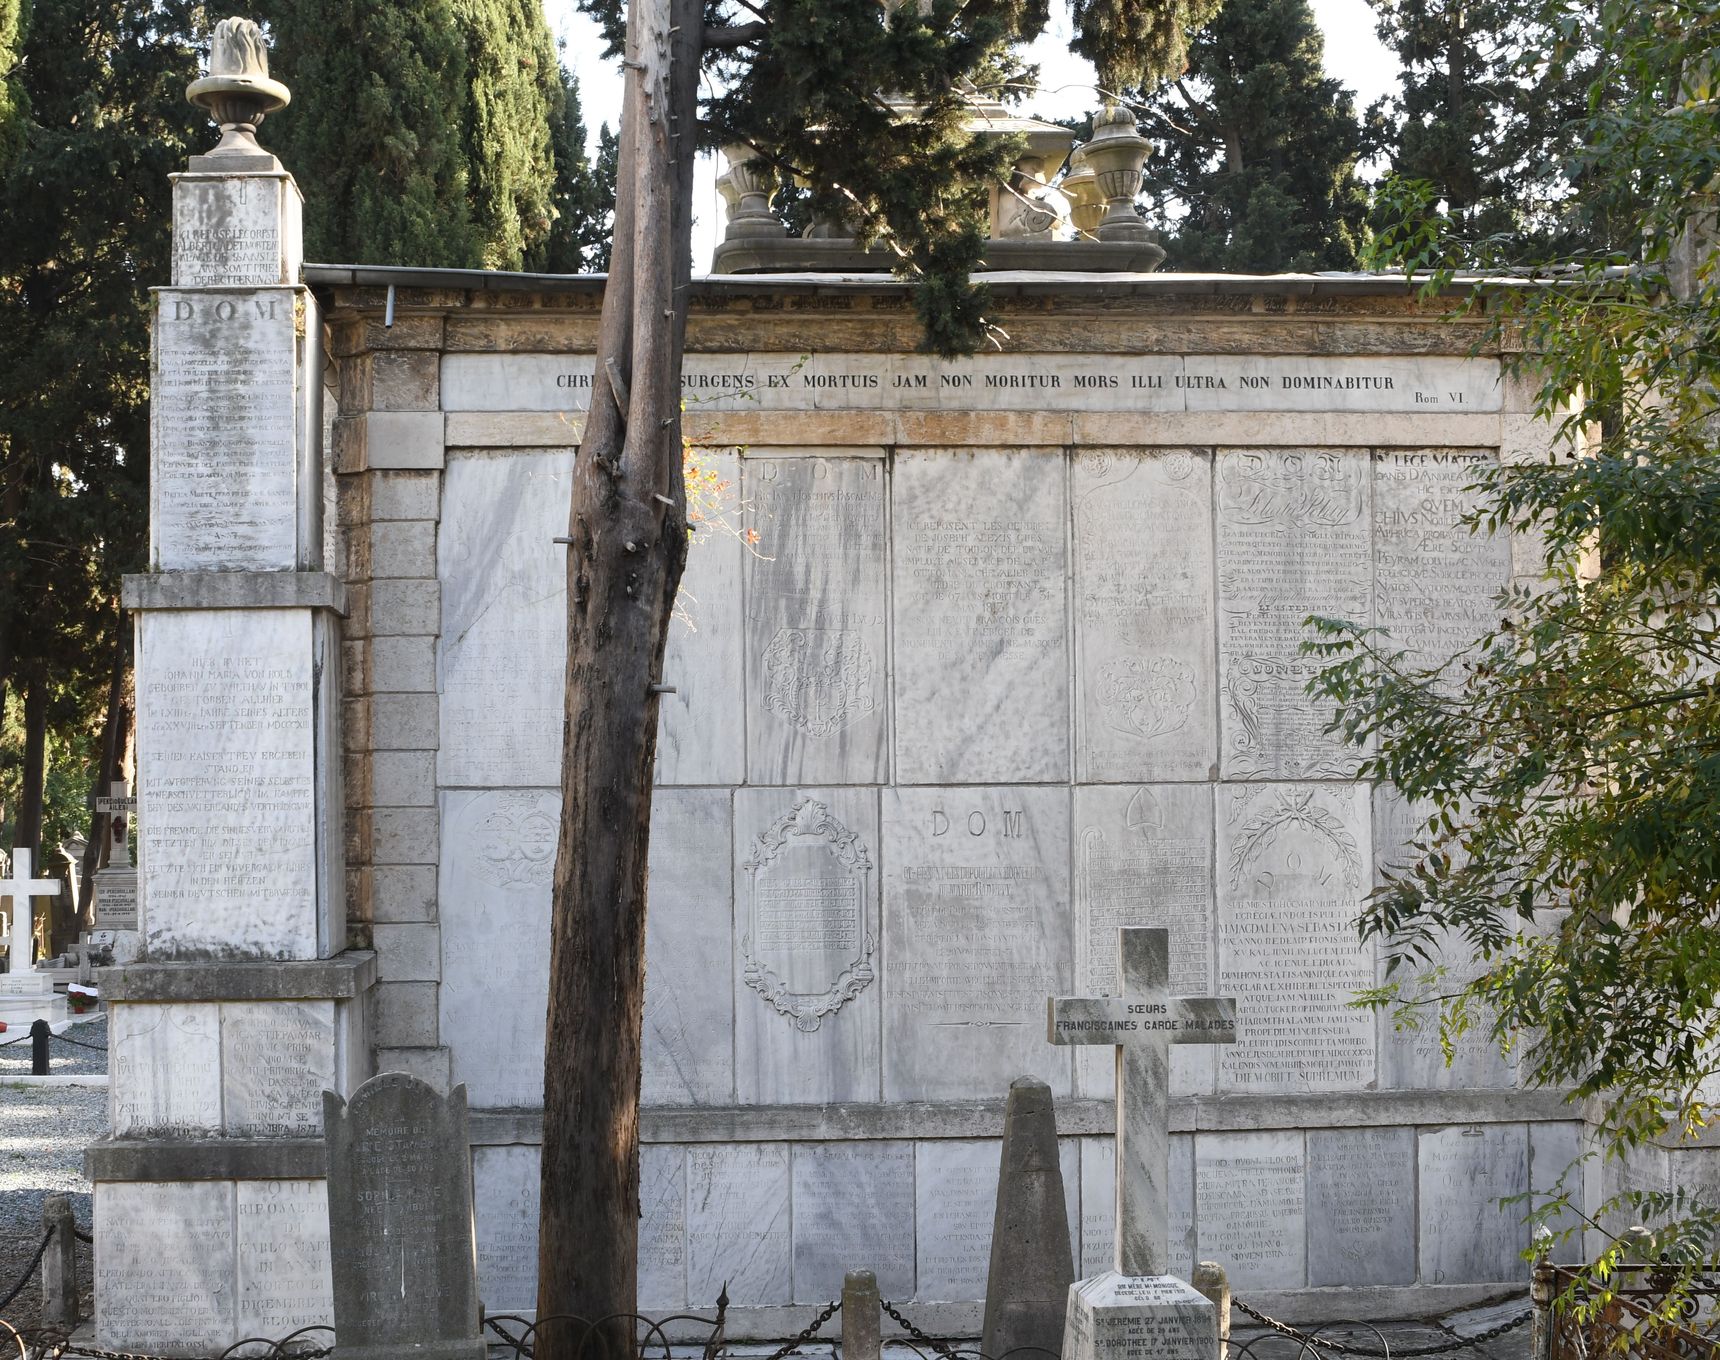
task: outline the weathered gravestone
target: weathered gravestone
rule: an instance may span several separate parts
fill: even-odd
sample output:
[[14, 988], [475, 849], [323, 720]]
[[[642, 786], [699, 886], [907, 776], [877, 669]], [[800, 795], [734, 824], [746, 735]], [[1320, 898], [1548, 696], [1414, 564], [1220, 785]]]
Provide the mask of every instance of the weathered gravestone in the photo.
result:
[[1062, 1350], [1063, 1360], [1216, 1360], [1219, 1343], [1214, 1304], [1182, 1280], [1168, 1275], [1167, 1216], [1169, 1168], [1169, 1057], [1172, 1044], [1235, 1043], [1236, 1011], [1233, 999], [1172, 997], [1169, 992], [1169, 931], [1157, 928], [1126, 927], [1119, 930], [1120, 997], [1053, 998], [1048, 1005], [1049, 1037], [1052, 1044], [1111, 1044], [1116, 1048], [1116, 1223], [1114, 1269], [1071, 1285]]
[[366, 1080], [349, 1102], [325, 1090], [324, 1109], [336, 1353], [340, 1360], [392, 1360], [409, 1356], [438, 1360], [483, 1360], [486, 1350], [481, 1339], [466, 1091], [462, 1084], [445, 1097], [428, 1084], [406, 1073], [390, 1072]]
[[0, 996], [35, 996], [52, 994], [52, 978], [33, 969], [33, 898], [37, 896], [56, 896], [61, 886], [58, 879], [32, 878], [32, 851], [27, 847], [16, 847], [13, 854], [11, 875], [0, 879], [0, 898], [10, 897], [11, 904], [6, 935], [0, 937], [9, 947], [8, 972], [0, 978]]
[[1012, 1083], [1008, 1098], [986, 1294], [982, 1352], [1000, 1358], [1020, 1349], [1056, 1354], [1061, 1341], [1068, 1291], [1075, 1279], [1073, 1255], [1051, 1089], [1037, 1078], [1023, 1077]]

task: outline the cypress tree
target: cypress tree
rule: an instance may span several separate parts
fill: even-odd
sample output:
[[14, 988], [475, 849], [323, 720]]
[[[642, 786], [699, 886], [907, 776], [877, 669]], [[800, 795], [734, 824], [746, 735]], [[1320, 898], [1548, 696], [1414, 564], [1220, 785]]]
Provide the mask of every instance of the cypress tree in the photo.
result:
[[1363, 149], [1363, 133], [1351, 93], [1323, 75], [1323, 39], [1307, 0], [1229, 0], [1213, 22], [1189, 40], [1189, 70], [1145, 99], [1151, 132], [1169, 126], [1159, 153], [1146, 167], [1152, 216], [1164, 232], [1169, 268], [1266, 273], [1355, 267], [1367, 202], [1355, 170]]
[[16, 152], [22, 136], [23, 113], [20, 88], [15, 74], [18, 61], [25, 15], [24, 0], [0, 0], [0, 170], [4, 169]]
[[305, 197], [305, 249], [311, 260], [475, 268], [484, 257], [464, 139], [469, 101], [467, 46], [450, 0], [411, 0], [399, 4], [370, 0], [266, 0], [259, 8], [271, 28], [271, 70], [296, 92], [295, 103], [270, 119], [263, 139], [298, 179]]
[[[610, 143], [608, 205], [603, 203], [603, 187], [589, 161], [577, 79], [565, 69], [560, 72], [559, 107], [553, 110], [550, 141], [555, 173], [549, 203], [554, 218], [546, 235], [527, 253], [527, 267], [536, 272], [575, 273], [597, 268], [596, 259], [600, 249], [607, 259], [607, 233], [606, 214], [613, 206], [613, 142], [606, 125], [602, 134]], [[600, 143], [600, 165], [604, 154]]]

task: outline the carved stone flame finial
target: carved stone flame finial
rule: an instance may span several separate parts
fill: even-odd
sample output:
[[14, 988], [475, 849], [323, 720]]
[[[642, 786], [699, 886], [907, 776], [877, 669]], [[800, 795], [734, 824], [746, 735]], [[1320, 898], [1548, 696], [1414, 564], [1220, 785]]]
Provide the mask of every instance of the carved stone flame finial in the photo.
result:
[[267, 155], [255, 140], [256, 127], [268, 113], [277, 111], [290, 103], [290, 92], [284, 84], [269, 78], [267, 48], [256, 22], [235, 16], [218, 22], [212, 37], [208, 75], [187, 87], [187, 100], [206, 110], [222, 129], [222, 139], [209, 154]]

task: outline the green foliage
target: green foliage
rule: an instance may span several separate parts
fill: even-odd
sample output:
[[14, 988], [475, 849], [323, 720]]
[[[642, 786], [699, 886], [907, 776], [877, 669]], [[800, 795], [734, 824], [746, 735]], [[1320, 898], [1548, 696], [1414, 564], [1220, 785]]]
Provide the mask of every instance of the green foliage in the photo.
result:
[[464, 139], [470, 101], [467, 49], [451, 0], [378, 3], [373, 0], [262, 0], [257, 13], [270, 26], [271, 72], [294, 90], [295, 103], [266, 122], [260, 138], [295, 176], [305, 197], [305, 246], [308, 258], [344, 262], [475, 268], [485, 254]]
[[[549, 203], [554, 218], [547, 233], [527, 255], [527, 267], [536, 272], [577, 273], [595, 268], [600, 250], [606, 262], [608, 249], [608, 216], [613, 210], [614, 184], [614, 144], [605, 127], [601, 136], [608, 138], [607, 204], [604, 199], [605, 187], [589, 163], [577, 79], [564, 69], [560, 74], [559, 98], [552, 112], [551, 147], [555, 172]], [[605, 144], [600, 141], [600, 167]]]
[[1188, 35], [1204, 26], [1220, 11], [1223, 0], [1162, 0], [1158, 3], [1144, 3], [1140, 0], [1071, 0], [1076, 36], [1072, 49], [1094, 63], [1102, 90], [1115, 93], [1129, 87], [1151, 86], [1177, 76], [1189, 62]]
[[0, 172], [4, 171], [21, 146], [25, 114], [20, 83], [15, 76], [27, 14], [27, 0], [0, 0]]
[[1147, 165], [1151, 215], [1162, 229], [1168, 267], [1183, 270], [1265, 272], [1355, 268], [1367, 199], [1355, 172], [1364, 136], [1349, 92], [1323, 75], [1323, 40], [1307, 0], [1229, 0], [1213, 21], [1189, 37], [1189, 70], [1161, 88], [1137, 95], [1148, 116], [1144, 128], [1161, 142], [1160, 154]]
[[1461, 253], [1467, 241], [1486, 241], [1518, 262], [1630, 244], [1631, 207], [1620, 212], [1597, 193], [1572, 194], [1583, 148], [1582, 129], [1591, 87], [1629, 76], [1605, 56], [1606, 33], [1593, 8], [1550, 19], [1543, 0], [1373, 0], [1380, 38], [1402, 61], [1402, 91], [1385, 107], [1375, 107], [1393, 175], [1431, 183], [1457, 228], [1450, 244]]
[[[1416, 976], [1451, 929], [1487, 964], [1480, 978], [1439, 1001], [1444, 1025], [1489, 1024], [1500, 1041], [1518, 1041], [1525, 1077], [1595, 1097], [1609, 1154], [1653, 1138], [1693, 1133], [1712, 1120], [1712, 1080], [1720, 1064], [1720, 681], [1720, 273], [1713, 230], [1713, 182], [1720, 165], [1720, 106], [1690, 73], [1707, 70], [1720, 28], [1720, 0], [1602, 0], [1598, 13], [1555, 2], [1544, 17], [1546, 46], [1582, 25], [1600, 42], [1603, 77], [1595, 82], [1575, 167], [1581, 210], [1613, 215], [1632, 203], [1637, 257], [1618, 269], [1595, 257], [1545, 260], [1548, 282], [1484, 287], [1473, 300], [1492, 321], [1492, 342], [1525, 350], [1521, 377], [1535, 386], [1537, 410], [1562, 425], [1568, 443], [1557, 460], [1502, 467], [1485, 476], [1477, 529], [1508, 529], [1546, 544], [1546, 579], [1508, 592], [1503, 626], [1442, 668], [1418, 664], [1381, 632], [1341, 621], [1316, 621], [1327, 666], [1310, 689], [1337, 704], [1342, 731], [1357, 742], [1378, 739], [1365, 771], [1396, 786], [1428, 811], [1411, 860], [1371, 897], [1361, 922], [1393, 968], [1377, 1006], [1428, 998]], [[1682, 1197], [1626, 1195], [1635, 1214], [1682, 1219], [1657, 1230], [1652, 1249], [1685, 1270], [1715, 1265], [1720, 1206]], [[1462, 220], [1431, 207], [1429, 188], [1398, 184], [1391, 200], [1401, 217], [1387, 238], [1409, 263], [1453, 258]], [[1522, 241], [1500, 239], [1496, 258], [1510, 258]], [[1430, 289], [1450, 283], [1448, 268], [1432, 275]]]
[[[46, 776], [44, 782], [40, 869], [57, 873], [60, 863], [47, 857], [56, 849], [74, 838], [88, 838], [92, 811], [88, 802], [93, 774], [101, 757], [101, 713], [86, 710], [75, 693], [61, 693], [50, 707], [59, 711], [58, 720], [51, 718], [46, 744]], [[24, 735], [22, 696], [10, 693], [0, 714], [0, 847], [15, 846], [15, 820], [22, 794]]]

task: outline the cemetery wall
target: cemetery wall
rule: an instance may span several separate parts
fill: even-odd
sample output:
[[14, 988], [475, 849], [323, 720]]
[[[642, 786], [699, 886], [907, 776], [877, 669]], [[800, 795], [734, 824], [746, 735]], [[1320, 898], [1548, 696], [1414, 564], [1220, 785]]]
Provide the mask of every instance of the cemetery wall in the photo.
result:
[[[1303, 697], [1302, 619], [1319, 612], [1379, 623], [1431, 655], [1483, 629], [1494, 590], [1535, 573], [1534, 548], [1458, 528], [1477, 464], [1547, 456], [1551, 435], [1467, 323], [1445, 321], [1389, 280], [1017, 277], [995, 287], [1003, 351], [947, 364], [919, 355], [910, 295], [887, 280], [728, 279], [697, 284], [690, 322], [685, 423], [721, 512], [696, 535], [667, 658], [652, 848], [640, 1280], [648, 1312], [708, 1305], [726, 1281], [740, 1334], [789, 1334], [859, 1266], [940, 1326], [978, 1328], [1004, 1096], [1014, 1076], [1037, 1074], [1057, 1093], [1074, 1241], [1085, 1270], [1108, 1259], [1111, 1163], [1109, 1055], [1045, 1043], [1045, 997], [1111, 986], [1118, 924], [1171, 928], [1174, 990], [1238, 998], [1239, 1044], [1177, 1051], [1173, 1073], [1173, 1251], [1226, 1264], [1239, 1295], [1305, 1317], [1435, 1308], [1523, 1283], [1525, 1230], [1498, 1197], [1551, 1186], [1578, 1150], [1580, 1127], [1556, 1093], [1530, 1092], [1477, 1035], [1445, 1066], [1433, 1034], [1407, 1034], [1346, 1004], [1379, 970], [1350, 927], [1362, 897], [1411, 832], [1406, 808], [1366, 788]], [[595, 282], [309, 267], [329, 324], [339, 555], [348, 606], [342, 642], [346, 900], [352, 940], [377, 955], [369, 1018], [376, 1066], [469, 1087], [483, 1298], [491, 1311], [532, 1307], [550, 872], [556, 847], [566, 491], [589, 388], [599, 298]]]

